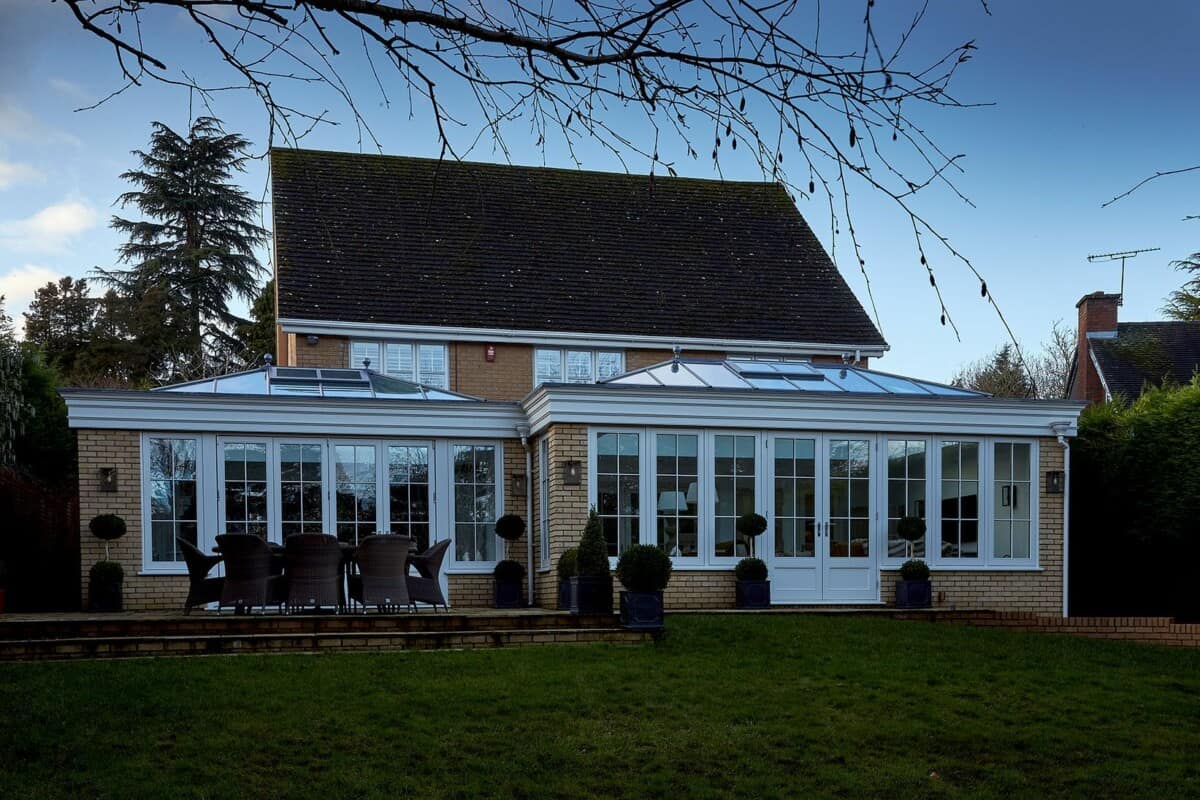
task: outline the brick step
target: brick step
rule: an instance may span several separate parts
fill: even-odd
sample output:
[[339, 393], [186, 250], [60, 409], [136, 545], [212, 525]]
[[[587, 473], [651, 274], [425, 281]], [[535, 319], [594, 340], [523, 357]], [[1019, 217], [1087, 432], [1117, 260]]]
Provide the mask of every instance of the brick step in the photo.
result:
[[424, 611], [417, 614], [384, 614], [296, 615], [259, 614], [243, 616], [200, 614], [190, 616], [168, 615], [157, 617], [129, 616], [64, 618], [58, 617], [0, 620], [0, 642], [57, 639], [220, 635], [303, 634], [446, 632], [607, 628], [616, 625], [616, 616], [611, 614], [573, 616], [565, 613], [470, 614]]
[[571, 627], [537, 630], [515, 629], [397, 632], [226, 634], [215, 635], [94, 637], [0, 641], [0, 661], [21, 661], [185, 656], [349, 651], [366, 652], [401, 650], [472, 649], [553, 644], [606, 643], [637, 644], [654, 640], [658, 634], [642, 631], [633, 631], [615, 627]]

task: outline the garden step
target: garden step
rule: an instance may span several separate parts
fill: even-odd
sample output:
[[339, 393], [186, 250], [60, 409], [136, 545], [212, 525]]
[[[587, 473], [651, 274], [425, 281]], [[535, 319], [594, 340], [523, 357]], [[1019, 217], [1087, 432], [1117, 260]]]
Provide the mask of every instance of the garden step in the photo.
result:
[[111, 616], [69, 615], [0, 619], [0, 641], [93, 638], [219, 635], [363, 633], [370, 632], [461, 632], [503, 630], [537, 630], [571, 628], [605, 628], [617, 624], [615, 615], [587, 615], [577, 616], [556, 612], [489, 613], [453, 613], [425, 611], [418, 614], [384, 614], [296, 615], [262, 614], [240, 616], [199, 613], [187, 617], [179, 614]]
[[0, 640], [0, 661], [17, 661], [279, 653], [308, 652], [462, 649], [601, 642], [631, 644], [652, 641], [658, 634], [613, 627], [560, 627], [544, 629], [519, 629], [416, 631], [372, 631], [321, 633], [285, 633], [134, 636], [99, 636], [72, 638], [16, 640]]

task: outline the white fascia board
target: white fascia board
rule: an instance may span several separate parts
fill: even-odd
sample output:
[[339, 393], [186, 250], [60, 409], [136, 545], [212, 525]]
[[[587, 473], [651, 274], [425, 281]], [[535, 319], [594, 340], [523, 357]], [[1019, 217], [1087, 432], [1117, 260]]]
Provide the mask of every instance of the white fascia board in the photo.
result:
[[337, 435], [383, 437], [410, 437], [515, 438], [517, 425], [525, 425], [525, 416], [517, 404], [458, 401], [390, 401], [343, 398], [309, 398], [221, 395], [190, 395], [184, 393], [88, 390], [64, 390], [62, 394], [67, 404], [71, 428], [302, 435]]
[[847, 343], [812, 343], [737, 339], [673, 337], [632, 334], [618, 334], [404, 325], [372, 323], [338, 322], [284, 318], [278, 321], [284, 333], [303, 335], [324, 335], [357, 338], [492, 342], [512, 341], [524, 344], [597, 348], [640, 348], [669, 350], [677, 345], [684, 349], [728, 353], [773, 353], [803, 355], [840, 355], [857, 352], [864, 357], [881, 357], [890, 347]]
[[542, 387], [523, 402], [533, 434], [554, 423], [578, 423], [594, 425], [633, 425], [795, 430], [808, 430], [1010, 436], [1054, 436], [1051, 424], [1060, 422], [1063, 435], [1074, 436], [1084, 403], [1054, 400], [1019, 400], [984, 397], [959, 398], [879, 396], [785, 392], [639, 387], [555, 387]]

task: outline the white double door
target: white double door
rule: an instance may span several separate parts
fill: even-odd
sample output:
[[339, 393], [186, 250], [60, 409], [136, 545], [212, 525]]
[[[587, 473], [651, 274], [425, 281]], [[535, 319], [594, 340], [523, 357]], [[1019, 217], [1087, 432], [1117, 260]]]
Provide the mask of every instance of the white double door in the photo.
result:
[[766, 436], [768, 531], [773, 603], [848, 603], [878, 600], [878, 556], [873, 538], [876, 516], [875, 471], [876, 437], [868, 435], [811, 433], [779, 433]]

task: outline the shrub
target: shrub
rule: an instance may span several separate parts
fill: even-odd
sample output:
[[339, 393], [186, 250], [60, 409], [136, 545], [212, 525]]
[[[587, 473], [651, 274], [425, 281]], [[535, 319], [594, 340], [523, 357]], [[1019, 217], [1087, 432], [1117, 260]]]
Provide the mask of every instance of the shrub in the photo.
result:
[[569, 548], [560, 557], [557, 564], [557, 575], [560, 582], [575, 576], [578, 574], [578, 567], [577, 563], [578, 553], [578, 548]]
[[90, 569], [89, 574], [90, 585], [108, 587], [117, 586], [123, 583], [124, 572], [122, 566], [117, 562], [104, 560], [96, 562]]
[[737, 531], [741, 535], [752, 538], [761, 535], [767, 528], [767, 522], [766, 518], [759, 514], [754, 512], [749, 512], [738, 518], [736, 525]]
[[495, 526], [496, 534], [506, 541], [513, 541], [518, 539], [523, 535], [526, 530], [526, 523], [520, 516], [513, 514], [509, 514], [503, 516], [498, 519]]
[[917, 559], [911, 559], [903, 563], [900, 569], [900, 574], [902, 579], [908, 581], [924, 581], [929, 579], [930, 571], [928, 566], [923, 560]]
[[607, 544], [604, 537], [601, 523], [594, 506], [590, 511], [580, 543], [577, 549], [577, 575], [581, 577], [607, 577], [610, 573], [610, 569], [607, 551]]
[[113, 514], [102, 514], [93, 517], [89, 524], [89, 528], [96, 537], [106, 541], [111, 541], [121, 538], [126, 532], [126, 523], [120, 516]]
[[511, 560], [501, 560], [496, 565], [493, 571], [494, 578], [499, 583], [520, 583], [525, 574], [525, 568], [521, 563]]
[[905, 516], [898, 521], [897, 526], [897, 534], [904, 540], [911, 543], [916, 541], [926, 534], [926, 525], [924, 520], [918, 517], [912, 516]]
[[738, 562], [735, 568], [735, 576], [738, 581], [763, 581], [768, 579], [768, 568], [764, 561], [758, 558], [744, 558]]
[[627, 590], [635, 592], [658, 592], [664, 590], [669, 581], [672, 569], [670, 557], [659, 547], [652, 545], [636, 545], [625, 550], [618, 560], [616, 571], [618, 578]]

